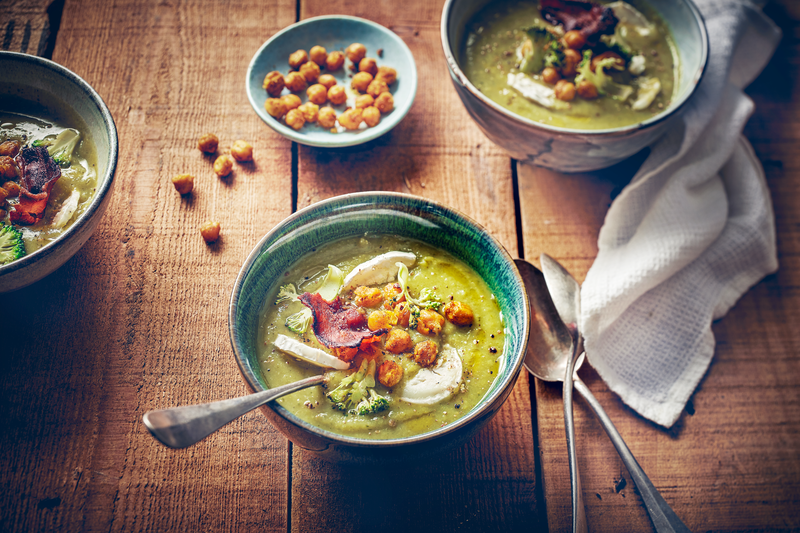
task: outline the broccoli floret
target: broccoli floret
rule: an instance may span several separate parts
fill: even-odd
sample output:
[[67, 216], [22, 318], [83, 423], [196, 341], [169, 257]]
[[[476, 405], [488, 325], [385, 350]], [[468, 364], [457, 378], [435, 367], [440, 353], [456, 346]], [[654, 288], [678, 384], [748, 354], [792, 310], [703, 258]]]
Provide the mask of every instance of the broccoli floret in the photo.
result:
[[612, 35], [602, 35], [600, 38], [601, 42], [607, 47], [609, 51], [615, 52], [628, 62], [636, 53], [626, 44], [622, 40], [617, 34]]
[[0, 222], [0, 265], [8, 264], [27, 255], [24, 242], [22, 238], [22, 233], [11, 225]]
[[589, 50], [584, 51], [583, 59], [578, 67], [578, 74], [575, 79], [575, 84], [578, 85], [581, 81], [586, 80], [592, 83], [597, 89], [599, 94], [604, 95], [608, 95], [617, 100], [624, 101], [632, 94], [633, 88], [629, 86], [615, 83], [610, 76], [605, 73], [603, 69], [610, 68], [615, 68], [617, 59], [611, 57], [605, 58], [596, 63], [595, 72], [591, 72], [591, 64], [592, 52]]
[[334, 390], [326, 394], [335, 408], [352, 414], [361, 415], [371, 414], [387, 408], [390, 400], [377, 394], [374, 390], [376, 364], [374, 360], [368, 361], [364, 359], [361, 364], [358, 371], [345, 377]]
[[420, 292], [420, 297], [417, 299], [411, 297], [408, 288], [408, 282], [409, 272], [408, 268], [405, 264], [398, 262], [397, 265], [399, 267], [398, 276], [398, 281], [403, 289], [403, 294], [409, 306], [410, 315], [409, 326], [411, 329], [415, 329], [417, 325], [417, 321], [421, 313], [422, 308], [437, 310], [441, 305], [441, 299], [429, 288], [423, 288]]
[[53, 143], [48, 146], [48, 152], [57, 164], [62, 167], [70, 167], [72, 154], [80, 139], [80, 135], [76, 130], [66, 129], [57, 135]]
[[537, 25], [523, 29], [529, 38], [524, 41], [517, 50], [517, 55], [520, 60], [520, 65], [519, 70], [524, 73], [540, 72], [546, 66], [554, 67], [560, 65], [563, 60], [563, 51], [561, 45], [554, 35], [548, 31], [545, 27]]

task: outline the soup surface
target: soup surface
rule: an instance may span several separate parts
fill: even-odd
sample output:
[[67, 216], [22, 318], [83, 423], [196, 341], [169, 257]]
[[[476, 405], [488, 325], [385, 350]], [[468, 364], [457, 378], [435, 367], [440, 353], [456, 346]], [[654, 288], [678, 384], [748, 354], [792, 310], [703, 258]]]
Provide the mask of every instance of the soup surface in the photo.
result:
[[[504, 364], [504, 328], [499, 308], [488, 286], [470, 267], [448, 254], [417, 241], [389, 236], [370, 235], [335, 242], [301, 259], [284, 277], [298, 293], [321, 291], [330, 265], [335, 265], [346, 276], [365, 263], [389, 252], [413, 258], [405, 279], [410, 302], [401, 292], [403, 277], [395, 260], [384, 261], [387, 276], [376, 283], [340, 287], [339, 297], [345, 308], [358, 309], [368, 320], [368, 329], [377, 336], [362, 342], [356, 354], [329, 348], [321, 342], [314, 326], [299, 334], [287, 328], [287, 319], [307, 309], [302, 302], [280, 299], [277, 287], [268, 297], [262, 313], [259, 335], [259, 363], [264, 378], [271, 388], [325, 372], [330, 376], [326, 387], [312, 387], [278, 399], [281, 405], [306, 422], [337, 434], [368, 439], [395, 439], [428, 432], [453, 422], [469, 412], [487, 392]], [[344, 379], [352, 380], [360, 371], [376, 395], [386, 400], [373, 412], [358, 414], [359, 408], [344, 408], [331, 398]], [[349, 359], [350, 368], [338, 370], [316, 366], [277, 348], [281, 335], [330, 354], [340, 353], [338, 360]], [[441, 331], [425, 330], [425, 325], [414, 327], [415, 305], [420, 323], [430, 318], [440, 322]], [[388, 367], [403, 375], [396, 384], [384, 386], [383, 371]], [[435, 360], [426, 359], [423, 348], [432, 344], [438, 349]], [[378, 288], [383, 295], [369, 302], [359, 296]], [[471, 320], [450, 312], [455, 308], [472, 310]], [[410, 308], [412, 318], [406, 326], [403, 320], [403, 303]], [[407, 337], [408, 346], [397, 345], [394, 340]], [[386, 297], [387, 285], [395, 289], [392, 297]], [[315, 310], [313, 321], [317, 321], [320, 315]], [[370, 382], [369, 372], [377, 375]], [[388, 326], [380, 332], [377, 326]]]
[[[596, 9], [606, 8], [614, 16], [602, 33], [592, 33], [596, 28], [580, 28], [580, 22], [574, 28], [567, 17], [563, 23], [553, 17], [545, 18], [542, 7], [560, 3], [554, 0], [530, 1], [499, 0], [491, 2], [474, 16], [467, 26], [460, 54], [460, 65], [471, 82], [486, 96], [504, 108], [530, 120], [558, 127], [593, 130], [619, 127], [639, 123], [652, 117], [670, 105], [677, 82], [678, 53], [667, 26], [654, 9], [642, 2], [598, 2]], [[598, 74], [597, 62], [604, 58], [604, 66]]]

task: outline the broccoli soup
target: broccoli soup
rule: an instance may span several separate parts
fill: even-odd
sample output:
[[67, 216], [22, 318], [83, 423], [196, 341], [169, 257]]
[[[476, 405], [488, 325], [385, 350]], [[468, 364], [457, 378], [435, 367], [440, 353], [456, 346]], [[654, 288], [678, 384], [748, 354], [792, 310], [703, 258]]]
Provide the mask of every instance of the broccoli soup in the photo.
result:
[[338, 241], [303, 258], [284, 276], [286, 283], [269, 294], [259, 325], [259, 364], [265, 380], [271, 388], [325, 372], [328, 379], [326, 386], [306, 389], [277, 400], [281, 405], [304, 421], [334, 433], [366, 439], [394, 439], [424, 433], [451, 423], [463, 416], [484, 397], [504, 363], [504, 328], [499, 308], [488, 286], [471, 268], [450, 255], [415, 240], [375, 235]]
[[544, 0], [528, 2], [518, 0], [491, 2], [469, 21], [461, 51], [461, 66], [469, 80], [486, 96], [501, 106], [521, 116], [543, 124], [574, 129], [598, 130], [635, 124], [649, 119], [670, 105], [677, 82], [678, 53], [666, 24], [652, 8], [641, 2], [629, 3], [620, 1], [599, 3], [577, 0]]
[[59, 121], [0, 111], [0, 265], [10, 263], [50, 243], [67, 230], [88, 206], [95, 193], [97, 182], [97, 157], [94, 145], [81, 131], [87, 131], [78, 118], [66, 124]]

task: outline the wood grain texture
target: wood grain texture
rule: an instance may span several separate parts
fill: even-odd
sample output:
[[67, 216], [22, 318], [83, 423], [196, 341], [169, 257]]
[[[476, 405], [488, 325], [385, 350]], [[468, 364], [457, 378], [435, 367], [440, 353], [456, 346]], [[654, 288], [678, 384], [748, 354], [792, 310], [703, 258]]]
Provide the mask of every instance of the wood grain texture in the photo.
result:
[[[693, 531], [797, 531], [800, 527], [800, 391], [800, 334], [792, 319], [800, 312], [798, 248], [800, 223], [798, 209], [800, 165], [796, 153], [798, 122], [800, 47], [798, 43], [800, 11], [795, 3], [783, 2], [770, 4], [765, 11], [782, 27], [785, 38], [768, 67], [748, 91], [756, 103], [756, 111], [745, 130], [765, 168], [775, 207], [780, 270], [749, 291], [713, 329], [717, 342], [716, 354], [687, 411], [671, 430], [665, 430], [638, 416], [618, 399], [589, 367], [581, 370], [582, 376], [608, 412], [637, 459], [670, 504]], [[526, 257], [545, 251], [554, 256], [582, 280], [596, 255], [596, 237], [611, 199], [636, 170], [635, 158], [628, 168], [618, 168], [587, 176], [564, 176], [539, 169], [521, 168], [519, 182]], [[590, 531], [652, 531], [641, 500], [609, 440], [582, 400], [575, 400], [578, 454]], [[569, 486], [560, 387], [536, 383], [536, 406], [549, 531], [569, 531]]]
[[0, 4], [0, 50], [27, 53], [35, 55], [44, 55], [55, 32], [51, 22], [51, 17], [59, 15], [63, 1], [56, 0], [50, 8], [51, 2], [47, 0], [6, 0]]

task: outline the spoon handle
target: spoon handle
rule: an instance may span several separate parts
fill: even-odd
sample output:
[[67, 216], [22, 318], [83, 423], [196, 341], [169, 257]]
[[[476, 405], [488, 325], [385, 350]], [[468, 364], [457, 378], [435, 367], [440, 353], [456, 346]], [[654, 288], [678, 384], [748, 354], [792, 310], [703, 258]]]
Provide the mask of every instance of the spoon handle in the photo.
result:
[[572, 397], [573, 387], [573, 377], [576, 358], [571, 357], [567, 362], [567, 368], [563, 388], [564, 413], [568, 453], [572, 503], [572, 533], [586, 533], [588, 529], [578, 466], [575, 439], [575, 430], [573, 414], [573, 401]]
[[656, 531], [660, 533], [673, 532], [679, 532], [690, 533], [689, 529], [680, 519], [663, 498], [638, 463], [609, 417], [600, 404], [582, 380], [576, 375], [574, 379], [574, 387], [587, 402], [596, 415], [622, 459], [643, 499], [647, 511]]
[[144, 424], [158, 441], [171, 448], [183, 448], [196, 443], [225, 425], [257, 407], [283, 396], [325, 381], [325, 375], [317, 375], [292, 383], [264, 391], [236, 398], [197, 405], [177, 407], [147, 412], [143, 417]]

